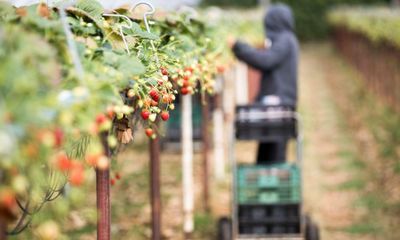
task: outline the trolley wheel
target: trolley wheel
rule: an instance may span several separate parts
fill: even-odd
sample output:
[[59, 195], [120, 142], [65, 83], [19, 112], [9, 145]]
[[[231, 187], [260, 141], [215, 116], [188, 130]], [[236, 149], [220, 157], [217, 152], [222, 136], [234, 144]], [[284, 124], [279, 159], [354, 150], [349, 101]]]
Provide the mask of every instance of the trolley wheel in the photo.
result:
[[217, 240], [232, 240], [232, 223], [230, 219], [226, 217], [223, 217], [219, 219], [218, 224], [218, 231]]
[[310, 216], [306, 215], [304, 218], [305, 224], [305, 240], [319, 240], [320, 238], [319, 229], [318, 225], [314, 222], [312, 220]]

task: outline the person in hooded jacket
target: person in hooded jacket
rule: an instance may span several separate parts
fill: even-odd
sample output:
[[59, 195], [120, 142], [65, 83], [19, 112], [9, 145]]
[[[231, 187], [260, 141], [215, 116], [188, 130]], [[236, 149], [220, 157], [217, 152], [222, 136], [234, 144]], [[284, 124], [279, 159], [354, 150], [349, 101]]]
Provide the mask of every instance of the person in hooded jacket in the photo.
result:
[[[232, 49], [237, 58], [252, 67], [260, 71], [262, 74], [261, 84], [257, 98], [257, 102], [269, 105], [273, 105], [284, 106], [292, 110], [296, 110], [297, 100], [297, 79], [298, 57], [299, 48], [297, 39], [294, 33], [294, 22], [291, 9], [287, 6], [283, 4], [274, 4], [269, 7], [264, 19], [264, 25], [266, 34], [270, 44], [264, 49], [256, 49], [240, 41], [231, 44]], [[288, 139], [283, 137], [273, 142], [263, 142], [259, 144], [257, 159], [257, 163], [281, 162], [286, 160], [286, 148]]]

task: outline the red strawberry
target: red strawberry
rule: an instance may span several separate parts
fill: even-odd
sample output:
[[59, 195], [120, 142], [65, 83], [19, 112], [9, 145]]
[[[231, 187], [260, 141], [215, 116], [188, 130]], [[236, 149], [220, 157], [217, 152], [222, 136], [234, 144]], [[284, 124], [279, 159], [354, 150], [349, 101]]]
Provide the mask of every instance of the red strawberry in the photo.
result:
[[116, 179], [119, 180], [121, 179], [121, 175], [118, 173], [116, 173], [115, 176]]
[[149, 92], [149, 94], [153, 100], [158, 102], [159, 100], [159, 95], [157, 91], [153, 89]]
[[16, 197], [14, 192], [10, 189], [2, 189], [0, 192], [0, 207], [5, 207], [3, 208], [9, 209], [14, 208], [16, 205]]
[[225, 69], [224, 66], [220, 66], [222, 65], [218, 66], [217, 65], [217, 69], [218, 73], [224, 73]]
[[107, 111], [107, 115], [109, 119], [113, 119], [115, 115], [115, 113], [113, 109], [114, 108], [109, 108]]
[[152, 97], [157, 94], [157, 91], [155, 89], [151, 89], [149, 93], [150, 96]]
[[60, 147], [62, 145], [64, 137], [64, 133], [63, 133], [62, 129], [58, 128], [57, 127], [54, 131], [55, 146], [58, 147]]
[[182, 87], [181, 90], [181, 94], [186, 95], [190, 92], [189, 91], [187, 87]]
[[168, 112], [167, 111], [163, 111], [160, 116], [162, 117], [160, 118], [164, 121], [167, 121], [168, 120], [170, 116]]
[[184, 81], [188, 81], [189, 80], [189, 76], [185, 75], [183, 78]]
[[94, 167], [96, 166], [98, 161], [101, 156], [101, 154], [88, 154], [85, 156], [85, 160], [88, 165]]
[[183, 87], [187, 87], [191, 84], [188, 83], [190, 82], [186, 80], [182, 82], [184, 83], [182, 85]]
[[96, 118], [96, 123], [99, 125], [103, 123], [107, 120], [106, 116], [102, 113], [101, 113], [97, 115]]
[[71, 185], [75, 186], [79, 186], [83, 183], [84, 179], [84, 172], [83, 168], [74, 168], [70, 173], [69, 180], [71, 184]]
[[153, 133], [153, 129], [149, 128], [148, 127], [145, 131], [145, 132], [148, 137], [152, 137]]
[[68, 157], [65, 153], [60, 153], [57, 157], [57, 166], [59, 170], [65, 172], [70, 170], [72, 166], [72, 163]]
[[149, 118], [150, 114], [151, 113], [147, 110], [142, 110], [141, 115], [142, 119], [147, 120]]
[[115, 185], [116, 181], [114, 178], [110, 180], [110, 183], [113, 187]]
[[157, 106], [158, 104], [158, 102], [154, 100], [151, 101], [151, 106]]
[[185, 72], [188, 71], [192, 73], [193, 73], [193, 70], [195, 70], [191, 67], [186, 67], [185, 70]]
[[168, 70], [166, 68], [162, 67], [161, 66], [161, 71], [162, 75], [168, 75]]

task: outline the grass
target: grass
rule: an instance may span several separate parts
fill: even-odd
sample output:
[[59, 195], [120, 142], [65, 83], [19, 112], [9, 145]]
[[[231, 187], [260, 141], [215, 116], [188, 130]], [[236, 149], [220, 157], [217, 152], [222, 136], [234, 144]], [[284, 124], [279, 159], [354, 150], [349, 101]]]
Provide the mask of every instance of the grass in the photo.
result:
[[339, 190], [359, 190], [363, 189], [366, 185], [366, 184], [363, 178], [352, 178], [352, 179], [340, 184], [338, 187]]
[[380, 234], [381, 231], [377, 227], [375, 223], [371, 223], [365, 222], [366, 223], [362, 223], [354, 224], [344, 229], [347, 233], [360, 235], [373, 234]]
[[195, 239], [215, 239], [215, 235], [217, 226], [217, 221], [216, 223], [215, 217], [210, 214], [204, 213], [196, 213], [194, 217], [194, 222], [196, 231], [195, 235]]

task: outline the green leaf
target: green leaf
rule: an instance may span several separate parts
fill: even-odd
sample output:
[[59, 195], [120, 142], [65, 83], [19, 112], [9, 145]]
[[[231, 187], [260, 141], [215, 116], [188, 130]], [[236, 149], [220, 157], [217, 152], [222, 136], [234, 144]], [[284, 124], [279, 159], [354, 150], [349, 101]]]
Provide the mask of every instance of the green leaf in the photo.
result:
[[142, 29], [138, 23], [132, 22], [132, 28], [123, 28], [123, 32], [128, 35], [131, 35], [139, 37], [145, 39], [154, 40], [158, 40], [159, 38], [158, 34], [150, 33]]
[[146, 69], [145, 69], [144, 65], [140, 62], [138, 58], [134, 56], [120, 55], [110, 51], [106, 51], [105, 53], [104, 51], [104, 62], [109, 65], [114, 67], [115, 68], [124, 75], [127, 76], [133, 77], [144, 73]]
[[18, 18], [18, 16], [16, 13], [14, 8], [9, 4], [4, 2], [0, 2], [0, 22], [5, 22], [14, 20]]
[[101, 4], [96, 0], [81, 0], [76, 4], [76, 8], [81, 10], [85, 12], [89, 16], [94, 19], [98, 21], [101, 20], [104, 10]]

